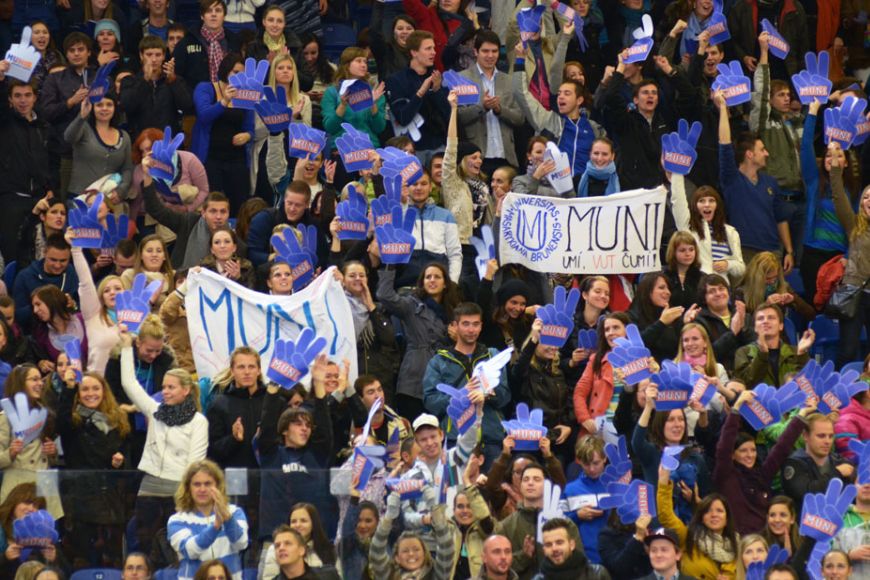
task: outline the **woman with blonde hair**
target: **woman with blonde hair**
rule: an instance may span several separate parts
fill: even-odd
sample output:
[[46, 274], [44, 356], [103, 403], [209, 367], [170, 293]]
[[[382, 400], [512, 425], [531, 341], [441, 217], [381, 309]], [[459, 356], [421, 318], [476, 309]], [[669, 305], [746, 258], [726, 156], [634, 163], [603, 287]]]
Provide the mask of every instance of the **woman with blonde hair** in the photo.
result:
[[181, 580], [191, 580], [205, 561], [220, 560], [229, 570], [233, 580], [242, 580], [242, 567], [239, 553], [248, 546], [248, 526], [244, 510], [228, 502], [224, 474], [218, 465], [206, 458], [189, 464], [175, 493], [176, 513], [169, 518], [167, 526], [167, 537], [172, 546], [181, 557], [177, 576]]
[[748, 264], [742, 286], [747, 316], [751, 316], [758, 307], [765, 303], [778, 305], [783, 310], [790, 306], [795, 308], [797, 312], [807, 320], [812, 320], [815, 316], [815, 309], [805, 302], [790, 286], [785, 280], [783, 270], [779, 260], [773, 252], [760, 252], [754, 256]]
[[[725, 397], [731, 404], [744, 389], [740, 383], [730, 381], [729, 376], [724, 366], [716, 360], [714, 348], [707, 332], [703, 325], [695, 322], [691, 322], [684, 325], [680, 333], [680, 338], [677, 355], [673, 362], [685, 362], [691, 365], [694, 371], [703, 374], [711, 384], [715, 384], [717, 391]], [[716, 409], [721, 411], [721, 403]]]
[[105, 372], [106, 365], [112, 350], [117, 344], [120, 337], [115, 310], [116, 295], [125, 289], [121, 278], [113, 274], [102, 279], [98, 287], [95, 286], [90, 267], [81, 248], [77, 247], [72, 243], [75, 237], [72, 227], [65, 232], [65, 238], [72, 247], [72, 259], [79, 282], [78, 295], [88, 341], [87, 369], [101, 374]]
[[343, 123], [349, 123], [356, 129], [367, 134], [376, 148], [380, 145], [378, 136], [386, 127], [386, 101], [384, 97], [384, 82], [372, 88], [373, 105], [368, 109], [357, 111], [351, 109], [349, 99], [353, 96], [349, 91], [342, 96], [339, 91], [345, 81], [357, 81], [368, 84], [367, 50], [357, 47], [348, 47], [342, 52], [339, 65], [332, 85], [327, 88], [323, 96], [321, 104], [324, 128], [329, 136], [326, 150], [330, 151], [335, 148], [335, 139], [344, 134]]
[[160, 236], [153, 234], [142, 238], [139, 247], [139, 253], [133, 267], [124, 271], [120, 277], [125, 289], [130, 289], [137, 274], [141, 273], [145, 274], [149, 282], [159, 280], [162, 284], [161, 288], [151, 299], [152, 311], [157, 312], [163, 301], [174, 288], [174, 272], [165, 243]]
[[[68, 367], [64, 375], [65, 387], [62, 392], [58, 409], [57, 430], [61, 437], [66, 468], [80, 472], [61, 480], [61, 490], [66, 512], [70, 517], [73, 533], [69, 535], [77, 553], [90, 555], [90, 566], [101, 566], [105, 559], [117, 558], [122, 552], [123, 526], [126, 520], [120, 477], [112, 476], [111, 471], [123, 468], [126, 454], [125, 440], [130, 431], [127, 415], [117, 403], [108, 384], [101, 374], [87, 371], [78, 382], [75, 371]], [[122, 561], [114, 560], [113, 567], [119, 567]]]
[[747, 576], [747, 571], [750, 565], [756, 562], [764, 562], [767, 557], [769, 549], [769, 545], [763, 536], [754, 533], [740, 537], [738, 544], [736, 580], [746, 580]]
[[[830, 179], [836, 215], [843, 225], [848, 238], [848, 257], [844, 275], [841, 283], [855, 287], [862, 287], [870, 277], [870, 211], [870, 187], [864, 189], [859, 200], [859, 208], [857, 212], [853, 210], [845, 189], [843, 178], [843, 170], [839, 157], [835, 156], [831, 159]], [[862, 356], [860, 337], [862, 327], [870, 331], [870, 297], [864, 289], [859, 295], [860, 304], [855, 317], [840, 320], [840, 339], [837, 362], [838, 366], [853, 360], [860, 360]]]
[[162, 380], [162, 403], [153, 399], [138, 381], [134, 358], [133, 336], [122, 326], [121, 341], [121, 383], [125, 392], [134, 405], [147, 417], [147, 431], [144, 452], [137, 468], [146, 474], [139, 489], [135, 512], [138, 526], [136, 532], [140, 549], [148, 553], [156, 533], [170, 515], [173, 505], [172, 499], [187, 468], [191, 463], [205, 458], [208, 445], [208, 422], [199, 411], [199, 389], [189, 373], [182, 369], [173, 369], [166, 372]]

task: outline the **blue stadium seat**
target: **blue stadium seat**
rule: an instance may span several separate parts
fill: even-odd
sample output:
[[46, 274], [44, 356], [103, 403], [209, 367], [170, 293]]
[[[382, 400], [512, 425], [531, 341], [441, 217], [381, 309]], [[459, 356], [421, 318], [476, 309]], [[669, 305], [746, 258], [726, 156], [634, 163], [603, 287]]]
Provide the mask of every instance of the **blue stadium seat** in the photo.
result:
[[786, 281], [797, 294], [805, 298], [808, 302], [812, 303], [813, 296], [808, 297], [804, 296], [805, 290], [799, 269], [795, 268], [789, 274], [784, 277]]
[[328, 58], [333, 61], [338, 62], [340, 56], [343, 50], [356, 44], [357, 34], [353, 27], [344, 24], [334, 23], [325, 23], [323, 26], [323, 49]]
[[816, 334], [815, 342], [811, 351], [811, 356], [821, 355], [823, 361], [832, 360], [836, 359], [836, 353], [839, 340], [839, 322], [823, 315], [819, 315], [808, 325]]
[[242, 572], [242, 580], [257, 580], [258, 570], [257, 568], [245, 568]]
[[796, 329], [795, 324], [790, 318], [786, 317], [784, 320], [784, 329], [788, 342], [792, 345], [797, 345], [797, 333]]
[[16, 278], [18, 268], [17, 265], [17, 261], [12, 260], [5, 265], [5, 269], [3, 275], [3, 280], [7, 287], [8, 292], [11, 294], [15, 278]]
[[178, 576], [178, 570], [175, 568], [166, 568], [156, 572], [153, 577], [153, 580], [177, 580]]
[[85, 569], [74, 572], [70, 578], [70, 580], [121, 580], [122, 576], [122, 572], [119, 570], [107, 568], [95, 568], [91, 569]]
[[864, 366], [863, 361], [854, 361], [845, 364], [840, 371], [842, 373], [849, 371], [855, 371], [861, 374], [863, 370]]

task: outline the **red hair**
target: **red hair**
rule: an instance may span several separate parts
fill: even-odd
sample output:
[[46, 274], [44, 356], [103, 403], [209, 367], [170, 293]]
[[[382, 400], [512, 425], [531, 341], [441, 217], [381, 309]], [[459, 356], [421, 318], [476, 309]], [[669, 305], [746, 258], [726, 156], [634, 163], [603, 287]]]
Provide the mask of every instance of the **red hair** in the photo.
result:
[[163, 131], [155, 128], [147, 128], [142, 131], [136, 139], [132, 147], [131, 155], [133, 163], [137, 165], [141, 163], [142, 160], [141, 145], [144, 141], [149, 140], [153, 143], [163, 139], [164, 135]]

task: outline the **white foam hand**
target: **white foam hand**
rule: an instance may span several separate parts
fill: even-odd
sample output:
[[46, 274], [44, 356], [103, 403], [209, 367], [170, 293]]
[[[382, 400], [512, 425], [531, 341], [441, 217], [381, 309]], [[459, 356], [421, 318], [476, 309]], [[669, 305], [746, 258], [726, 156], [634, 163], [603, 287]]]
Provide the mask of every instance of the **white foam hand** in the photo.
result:
[[561, 487], [553, 484], [550, 480], [545, 480], [544, 485], [543, 506], [538, 515], [537, 530], [537, 543], [543, 543], [543, 527], [546, 522], [552, 519], [565, 517], [561, 505]]
[[472, 377], [478, 377], [481, 387], [486, 395], [491, 394], [500, 382], [502, 369], [510, 362], [514, 348], [510, 346], [496, 355], [487, 360], [481, 362], [476, 365], [472, 373]]
[[380, 409], [383, 403], [382, 399], [377, 399], [372, 405], [369, 411], [368, 415], [367, 420], [362, 430], [361, 436], [360, 440], [359, 445], [366, 445], [366, 440], [369, 434], [372, 422], [374, 417]]
[[0, 399], [0, 405], [5, 413], [12, 429], [13, 438], [22, 440], [25, 446], [40, 436], [47, 417], [47, 408], [31, 409], [27, 397], [24, 393], [17, 393], [14, 398], [14, 402], [8, 398]]
[[645, 38], [649, 38], [653, 36], [654, 30], [652, 20], [650, 15], [644, 14], [642, 17], [642, 26], [638, 28], [633, 31], [633, 35], [636, 40], [640, 40]]
[[10, 67], [6, 74], [23, 82], [29, 82], [31, 76], [41, 58], [41, 54], [31, 45], [31, 28], [27, 26], [22, 30], [21, 42], [17, 44], [12, 44], [6, 54], [5, 59], [9, 62]]

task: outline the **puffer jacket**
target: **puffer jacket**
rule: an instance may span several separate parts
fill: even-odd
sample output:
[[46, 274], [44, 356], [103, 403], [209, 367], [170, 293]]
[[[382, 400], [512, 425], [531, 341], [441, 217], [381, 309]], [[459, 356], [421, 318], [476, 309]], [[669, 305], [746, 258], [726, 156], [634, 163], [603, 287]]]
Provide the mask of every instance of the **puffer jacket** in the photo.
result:
[[581, 427], [581, 435], [587, 431], [581, 426], [583, 422], [605, 414], [612, 400], [614, 388], [613, 367], [606, 359], [606, 354], [598, 375], [594, 375], [594, 360], [600, 353], [596, 353], [591, 356], [582, 376], [576, 385], [573, 394], [573, 403], [576, 420]]
[[846, 458], [852, 460], [856, 458], [854, 452], [849, 449], [848, 445], [851, 440], [864, 441], [870, 440], [870, 410], [861, 405], [857, 400], [852, 399], [848, 405], [840, 411], [840, 415], [835, 424], [836, 442], [837, 451]]
[[[453, 422], [448, 420], [447, 409], [450, 400], [449, 396], [437, 390], [437, 384], [442, 383], [461, 389], [468, 381], [475, 365], [498, 354], [495, 349], [489, 349], [478, 342], [475, 352], [470, 357], [466, 357], [452, 348], [438, 350], [429, 362], [423, 380], [424, 405], [427, 411], [436, 415], [440, 419], [449, 439], [454, 439], [457, 435]], [[504, 418], [503, 411], [511, 399], [510, 391], [507, 385], [507, 370], [503, 367], [499, 383], [494, 390], [494, 396], [486, 398], [482, 423], [482, 438], [485, 443], [501, 446], [505, 435], [501, 422]]]
[[522, 401], [527, 402], [531, 408], [543, 409], [544, 425], [551, 430], [557, 425], [563, 425], [570, 426], [573, 421], [571, 414], [571, 407], [568, 403], [568, 387], [563, 373], [557, 364], [541, 364], [532, 361], [538, 344], [529, 339], [523, 347], [519, 357], [511, 369], [511, 383], [515, 393], [519, 394]]
[[[138, 467], [142, 471], [155, 477], [172, 481], [181, 481], [187, 466], [194, 462], [205, 458], [208, 447], [208, 420], [200, 413], [196, 413], [188, 423], [172, 427], [152, 418], [149, 422], [144, 453]], [[132, 347], [126, 347], [121, 350], [121, 378], [122, 386], [132, 402], [147, 417], [152, 417], [160, 405], [146, 393], [136, 378]]]

